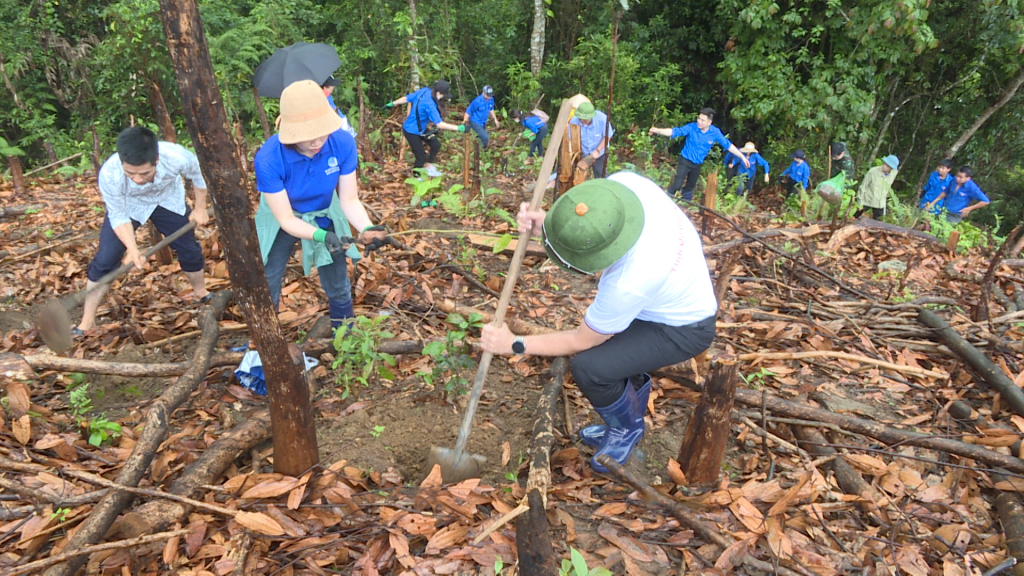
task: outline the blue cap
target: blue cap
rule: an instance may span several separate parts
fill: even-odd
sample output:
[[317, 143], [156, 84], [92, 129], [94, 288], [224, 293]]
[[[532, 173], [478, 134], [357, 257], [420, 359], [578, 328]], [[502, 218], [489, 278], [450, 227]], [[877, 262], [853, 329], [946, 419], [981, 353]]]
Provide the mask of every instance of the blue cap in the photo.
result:
[[791, 157], [801, 159], [805, 159], [805, 154], [803, 150], [802, 149], [798, 149], [793, 154], [792, 152]]
[[889, 155], [883, 158], [883, 162], [894, 170], [898, 169], [899, 165], [899, 159], [894, 155]]

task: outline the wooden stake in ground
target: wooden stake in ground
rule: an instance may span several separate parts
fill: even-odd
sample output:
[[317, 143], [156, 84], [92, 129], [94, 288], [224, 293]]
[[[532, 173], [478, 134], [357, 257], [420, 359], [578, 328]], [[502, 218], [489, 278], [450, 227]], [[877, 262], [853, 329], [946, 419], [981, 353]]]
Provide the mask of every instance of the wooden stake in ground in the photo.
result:
[[254, 85], [252, 89], [256, 110], [257, 110], [261, 125], [263, 134], [265, 140], [270, 138], [272, 134], [268, 120], [258, 89]]
[[470, 133], [466, 131], [463, 135], [463, 187], [465, 191], [464, 194], [469, 194], [471, 185], [470, 158], [471, 146]]
[[18, 195], [23, 193], [25, 188], [23, 174], [20, 159], [16, 156], [9, 156], [8, 160], [11, 172], [13, 185], [15, 194]]
[[695, 485], [717, 481], [730, 435], [731, 423], [731, 414], [737, 379], [737, 364], [717, 364], [707, 382], [699, 403], [688, 423], [680, 450], [678, 460], [688, 480]]
[[309, 394], [299, 367], [292, 362], [271, 300], [251, 211], [242, 164], [232, 143], [227, 116], [215, 77], [203, 28], [195, 0], [160, 0], [160, 11], [185, 113], [186, 122], [204, 173], [209, 175], [209, 191], [214, 206], [231, 281], [243, 315], [262, 358], [267, 384], [273, 428], [275, 472], [298, 477], [319, 461], [315, 428]]

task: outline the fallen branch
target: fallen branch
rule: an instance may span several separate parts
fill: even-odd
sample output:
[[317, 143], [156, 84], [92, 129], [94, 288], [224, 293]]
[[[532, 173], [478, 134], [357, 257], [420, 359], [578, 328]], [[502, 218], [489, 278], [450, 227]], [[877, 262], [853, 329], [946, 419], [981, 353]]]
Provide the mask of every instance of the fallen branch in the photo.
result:
[[526, 488], [526, 494], [529, 510], [516, 520], [516, 540], [520, 574], [524, 576], [545, 576], [558, 573], [560, 560], [555, 551], [546, 512], [546, 496], [551, 485], [550, 452], [554, 440], [553, 425], [558, 401], [569, 362], [564, 356], [554, 360], [545, 378], [544, 388], [537, 403], [535, 424], [530, 446], [531, 463]]
[[[205, 377], [212, 353], [219, 335], [218, 319], [231, 298], [231, 291], [223, 291], [215, 294], [212, 303], [199, 313], [199, 325], [204, 329], [189, 370], [150, 405], [145, 417], [143, 431], [115, 481], [119, 486], [137, 486], [144, 476], [167, 432], [171, 413], [186, 400]], [[70, 550], [79, 549], [102, 540], [116, 518], [135, 496], [124, 489], [109, 492], [90, 514], [66, 545]], [[76, 557], [51, 567], [46, 571], [45, 576], [72, 576], [86, 561], [80, 557]]]
[[774, 360], [797, 360], [813, 358], [832, 358], [849, 360], [871, 365], [875, 365], [889, 370], [922, 376], [927, 376], [946, 381], [950, 376], [943, 372], [928, 370], [918, 367], [900, 365], [859, 355], [836, 351], [805, 351], [803, 352], [764, 352], [750, 353], [738, 355], [739, 361]]
[[33, 174], [43, 171], [47, 169], [82, 156], [84, 153], [80, 152], [70, 156], [45, 165], [34, 169], [28, 172], [24, 173], [23, 177], [27, 177]]
[[[765, 400], [766, 409], [777, 415], [804, 420], [827, 423], [848, 431], [870, 437], [888, 444], [914, 445], [976, 460], [997, 468], [1001, 467], [1017, 473], [1024, 473], [1024, 460], [997, 452], [980, 446], [968, 444], [960, 441], [892, 428], [881, 424], [846, 414], [831, 411], [781, 399], [772, 395], [766, 395]], [[735, 394], [736, 399], [745, 405], [760, 408], [762, 404], [761, 393], [739, 387]]]
[[87, 546], [46, 558], [8, 569], [4, 572], [4, 576], [16, 576], [29, 573], [76, 558], [89, 555], [98, 552], [128, 548], [132, 548], [143, 545], [168, 540], [174, 537], [191, 533], [193, 529], [187, 528], [137, 538]]
[[[708, 523], [702, 520], [677, 502], [659, 492], [637, 477], [607, 455], [598, 456], [598, 462], [605, 466], [619, 480], [630, 485], [638, 491], [645, 502], [663, 509], [669, 512], [688, 528], [692, 529], [694, 533], [706, 541], [716, 545], [724, 550], [732, 546], [733, 542]], [[743, 563], [768, 573], [779, 574], [786, 576], [798, 576], [798, 573], [781, 566], [775, 567], [772, 563], [758, 560], [747, 552], [742, 559]]]
[[6, 217], [22, 215], [30, 211], [38, 211], [44, 207], [43, 205], [36, 204], [32, 205], [13, 206], [5, 207], [0, 207], [0, 219], [6, 218]]
[[987, 384], [996, 390], [1016, 414], [1024, 416], [1024, 392], [997, 366], [982, 352], [970, 344], [940, 317], [932, 311], [923, 308], [918, 310], [918, 321], [934, 330], [934, 336], [977, 372]]
[[1016, 494], [1004, 491], [997, 496], [995, 501], [1001, 525], [1003, 527], [1007, 551], [1012, 558], [1017, 560], [1017, 564], [1020, 568], [1015, 568], [1013, 572], [1014, 576], [1021, 576], [1024, 572], [1024, 546], [1024, 506]]
[[921, 240], [944, 249], [946, 248], [946, 242], [930, 234], [920, 231], [906, 228], [868, 218], [862, 218], [849, 225], [835, 232], [825, 247], [825, 251], [834, 253], [850, 237], [859, 232], [869, 230], [881, 230], [888, 233]]
[[705, 256], [717, 254], [728, 251], [738, 246], [773, 237], [784, 236], [791, 238], [798, 237], [811, 237], [819, 234], [824, 231], [816, 224], [802, 228], [778, 228], [765, 230], [758, 232], [736, 239], [719, 244], [704, 246], [703, 249]]
[[821, 432], [814, 428], [806, 426], [794, 426], [792, 429], [799, 442], [800, 446], [812, 454], [819, 457], [836, 456], [826, 465], [831, 469], [839, 486], [844, 492], [861, 498], [860, 505], [863, 510], [874, 517], [879, 524], [890, 524], [889, 518], [885, 510], [878, 507], [878, 502], [885, 500], [874, 487], [867, 483], [859, 473], [840, 455], [838, 451], [831, 447]]

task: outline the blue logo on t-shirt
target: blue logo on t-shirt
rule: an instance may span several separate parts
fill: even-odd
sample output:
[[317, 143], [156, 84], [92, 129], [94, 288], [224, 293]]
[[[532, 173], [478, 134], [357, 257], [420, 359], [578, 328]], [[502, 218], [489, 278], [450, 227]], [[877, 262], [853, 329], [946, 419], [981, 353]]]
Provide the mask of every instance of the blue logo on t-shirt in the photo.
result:
[[329, 169], [325, 170], [325, 174], [329, 175], [340, 171], [339, 165], [337, 158], [332, 156], [328, 159], [328, 163]]

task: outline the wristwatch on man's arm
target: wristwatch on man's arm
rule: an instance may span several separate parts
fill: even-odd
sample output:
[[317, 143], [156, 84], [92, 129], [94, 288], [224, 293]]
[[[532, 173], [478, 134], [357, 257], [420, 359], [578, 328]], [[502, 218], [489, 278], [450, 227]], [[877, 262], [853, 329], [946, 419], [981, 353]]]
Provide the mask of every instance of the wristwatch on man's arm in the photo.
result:
[[513, 341], [512, 346], [512, 351], [516, 354], [524, 354], [526, 349], [525, 345], [524, 336], [516, 336]]

